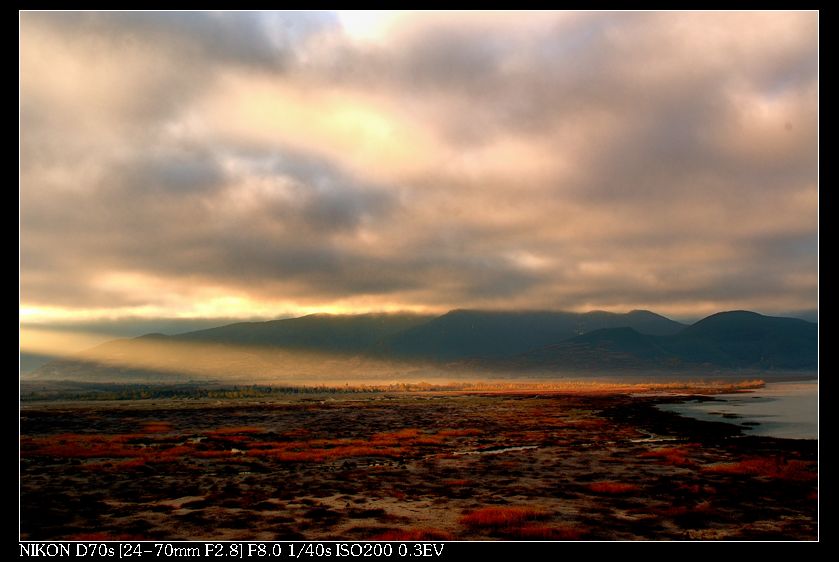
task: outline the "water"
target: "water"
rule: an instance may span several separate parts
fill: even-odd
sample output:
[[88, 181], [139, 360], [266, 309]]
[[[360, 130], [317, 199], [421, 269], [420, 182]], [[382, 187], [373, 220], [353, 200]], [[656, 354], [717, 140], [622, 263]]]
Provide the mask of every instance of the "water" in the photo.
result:
[[712, 421], [723, 421], [740, 425], [746, 434], [799, 439], [816, 439], [818, 435], [818, 383], [814, 380], [807, 381], [767, 383], [765, 387], [752, 392], [735, 394], [717, 395], [715, 401], [706, 402], [692, 401], [681, 404], [661, 404], [658, 408], [697, 419]]

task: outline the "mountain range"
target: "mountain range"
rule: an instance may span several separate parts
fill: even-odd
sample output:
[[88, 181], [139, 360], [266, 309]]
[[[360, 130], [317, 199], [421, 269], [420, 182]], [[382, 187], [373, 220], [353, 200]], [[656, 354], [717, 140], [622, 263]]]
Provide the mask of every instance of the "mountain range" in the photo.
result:
[[452, 372], [491, 371], [505, 373], [698, 370], [816, 370], [818, 366], [818, 324], [792, 318], [771, 317], [747, 311], [719, 312], [688, 326], [649, 311], [638, 310], [623, 314], [598, 311], [583, 313], [540, 311], [507, 312], [455, 310], [439, 316], [405, 314], [315, 315], [261, 322], [244, 322], [174, 335], [150, 334], [132, 339], [115, 340], [69, 358], [52, 361], [30, 374], [35, 379], [102, 378], [139, 375], [164, 379], [179, 373], [202, 373], [270, 376], [274, 372], [310, 372], [333, 370], [336, 374], [378, 369], [383, 372], [414, 364]]

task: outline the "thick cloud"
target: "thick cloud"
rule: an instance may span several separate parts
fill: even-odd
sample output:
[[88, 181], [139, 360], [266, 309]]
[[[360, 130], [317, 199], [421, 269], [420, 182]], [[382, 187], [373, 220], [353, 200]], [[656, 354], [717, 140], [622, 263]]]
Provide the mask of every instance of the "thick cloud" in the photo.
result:
[[775, 312], [817, 308], [818, 22], [817, 13], [597, 13], [401, 14], [389, 16], [372, 32], [329, 13], [116, 13], [23, 13], [21, 19], [21, 305], [36, 318], [90, 318], [121, 316], [268, 316], [317, 310], [444, 309], [456, 307], [606, 309], [648, 308], [685, 317], [733, 307]]

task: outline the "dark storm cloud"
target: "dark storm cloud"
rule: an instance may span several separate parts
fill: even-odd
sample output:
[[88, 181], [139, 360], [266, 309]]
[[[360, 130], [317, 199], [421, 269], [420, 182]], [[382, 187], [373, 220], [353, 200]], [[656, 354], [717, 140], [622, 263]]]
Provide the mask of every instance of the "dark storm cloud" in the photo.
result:
[[124, 195], [130, 198], [144, 191], [153, 191], [166, 196], [177, 196], [178, 193], [211, 191], [222, 186], [226, 180], [226, 174], [210, 151], [202, 150], [168, 150], [164, 152], [139, 154], [127, 161], [115, 164], [113, 169], [112, 186], [116, 186], [125, 191]]
[[207, 13], [202, 12], [37, 12], [23, 14], [26, 24], [45, 24], [53, 28], [54, 32], [69, 38], [96, 38], [104, 47], [119, 49], [136, 43], [148, 48], [163, 47], [186, 63], [198, 66], [206, 64], [216, 65], [226, 63], [280, 70], [293, 61], [297, 48], [310, 36], [338, 26], [335, 16], [326, 13], [308, 12], [291, 12], [267, 14], [248, 12]]
[[194, 303], [235, 296], [248, 306], [217, 313], [245, 316], [297, 309], [444, 308], [479, 306], [502, 308], [652, 308], [685, 316], [726, 308], [755, 308], [766, 312], [815, 308], [817, 283], [818, 15], [810, 13], [661, 13], [407, 14], [369, 40], [355, 40], [336, 15], [320, 13], [142, 13], [23, 13], [21, 20], [21, 285], [24, 304], [72, 309], [150, 308], [199, 314]]

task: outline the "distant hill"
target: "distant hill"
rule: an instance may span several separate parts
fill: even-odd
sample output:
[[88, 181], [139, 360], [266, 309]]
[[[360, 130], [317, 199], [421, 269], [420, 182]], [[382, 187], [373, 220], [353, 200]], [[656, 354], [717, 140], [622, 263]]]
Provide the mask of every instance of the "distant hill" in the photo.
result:
[[503, 312], [456, 310], [440, 316], [376, 314], [342, 316], [316, 315], [264, 322], [245, 322], [170, 336], [155, 334], [107, 343], [71, 358], [53, 361], [31, 373], [34, 379], [100, 380], [115, 379], [179, 380], [233, 377], [238, 379], [301, 376], [305, 382], [328, 376], [352, 380], [367, 376], [398, 378], [408, 372], [458, 374], [489, 370], [496, 372], [579, 372], [696, 369], [816, 370], [818, 363], [818, 325], [798, 319], [770, 317], [746, 311], [721, 312], [687, 326], [646, 310], [620, 314], [598, 311], [583, 313], [535, 311]]
[[527, 368], [555, 368], [566, 367], [580, 369], [616, 368], [629, 369], [656, 369], [672, 367], [700, 367], [775, 370], [815, 370], [818, 365], [818, 329], [816, 324], [797, 319], [764, 316], [753, 312], [731, 311], [712, 315], [672, 335], [642, 334], [630, 328], [599, 330], [524, 354], [511, 362]]
[[344, 315], [314, 314], [296, 318], [259, 322], [244, 322], [172, 336], [173, 340], [182, 341], [233, 344], [347, 353], [369, 353], [380, 347], [382, 340], [433, 320], [435, 316], [407, 314], [378, 314]]
[[691, 362], [711, 362], [718, 365], [741, 367], [745, 366], [764, 369], [780, 369], [817, 368], [818, 332], [817, 324], [793, 318], [770, 317], [747, 311], [731, 311], [712, 315], [690, 326], [678, 334], [677, 338], [664, 342], [672, 352]]
[[391, 337], [385, 343], [384, 347], [393, 356], [409, 358], [423, 358], [441, 361], [448, 361], [471, 358], [497, 358], [516, 355], [548, 345], [557, 343], [594, 330], [617, 327], [630, 327], [642, 333], [654, 335], [674, 334], [683, 329], [684, 325], [648, 311], [634, 311], [624, 314], [597, 311], [582, 313], [535, 311], [531, 312], [499, 312], [455, 310]]

